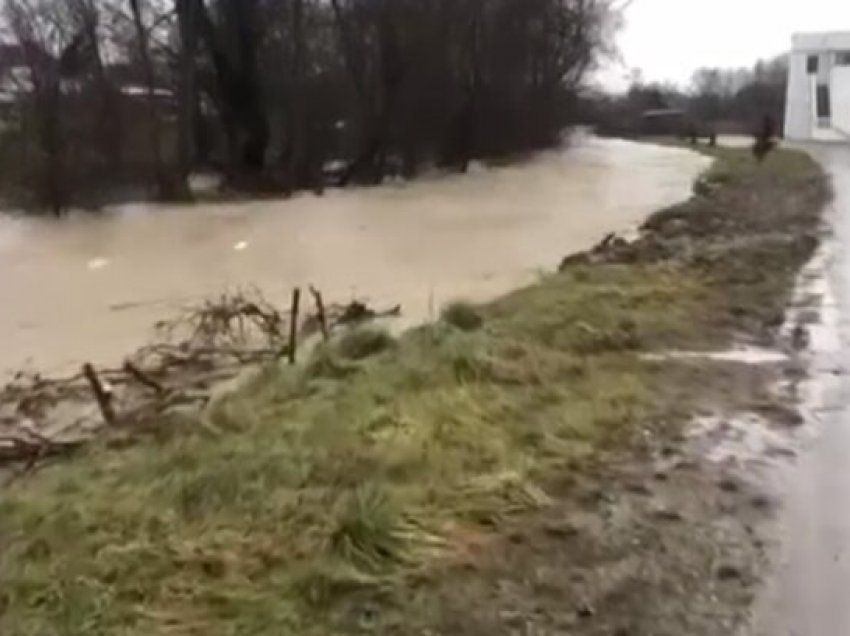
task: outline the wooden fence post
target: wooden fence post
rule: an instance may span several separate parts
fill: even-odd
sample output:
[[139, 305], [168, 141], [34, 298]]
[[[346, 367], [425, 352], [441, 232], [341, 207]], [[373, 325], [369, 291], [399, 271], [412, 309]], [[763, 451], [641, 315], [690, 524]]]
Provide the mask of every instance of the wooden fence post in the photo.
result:
[[116, 416], [112, 402], [112, 395], [110, 391], [102, 382], [92, 364], [86, 363], [83, 367], [82, 371], [88, 382], [100, 409], [102, 415], [106, 423], [110, 425], [116, 421]]
[[295, 365], [297, 358], [297, 348], [299, 313], [301, 293], [301, 289], [297, 287], [293, 290], [290, 319], [290, 325], [289, 348], [288, 352], [290, 365]]
[[330, 335], [326, 312], [322, 295], [315, 287], [311, 286], [310, 290], [315, 302], [318, 320], [323, 338], [326, 342], [328, 340]]

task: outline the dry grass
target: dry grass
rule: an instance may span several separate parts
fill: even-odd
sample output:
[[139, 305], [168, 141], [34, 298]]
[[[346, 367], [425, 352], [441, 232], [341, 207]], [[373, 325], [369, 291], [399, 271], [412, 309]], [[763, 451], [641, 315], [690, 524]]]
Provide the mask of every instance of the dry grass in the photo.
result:
[[[439, 324], [410, 332], [387, 353], [385, 336], [356, 331], [316, 353], [314, 362], [299, 370], [269, 369], [239, 393], [213, 406], [205, 428], [176, 432], [164, 440], [123, 450], [94, 449], [78, 460], [50, 468], [6, 495], [0, 507], [0, 528], [5, 544], [0, 563], [3, 632], [19, 635], [117, 633], [220, 634], [274, 634], [306, 627], [335, 596], [356, 587], [391, 584], [425, 567], [442, 552], [458, 526], [490, 527], [504, 517], [546, 502], [540, 486], [551, 472], [579, 466], [604, 448], [624, 442], [654, 408], [634, 350], [670, 329], [688, 329], [701, 289], [662, 268], [634, 269], [612, 266], [556, 276], [484, 309], [487, 327], [472, 334]], [[380, 340], [382, 356], [360, 355]], [[681, 308], [670, 312], [673, 298]]]
[[609, 450], [626, 445], [658, 416], [657, 378], [637, 354], [673, 343], [702, 342], [706, 317], [716, 306], [718, 289], [699, 270], [662, 264], [574, 267], [474, 311], [482, 317], [481, 327], [471, 332], [442, 323], [413, 330], [395, 342], [380, 332], [355, 332], [319, 348], [310, 362], [297, 369], [270, 367], [235, 394], [217, 402], [202, 416], [203, 426], [178, 427], [157, 439], [124, 449], [92, 448], [73, 461], [55, 465], [6, 492], [0, 502], [0, 633], [20, 636], [116, 634], [219, 635], [321, 634], [334, 601], [361, 588], [399, 587], [456, 551], [458, 538], [498, 529], [505, 519], [548, 504], [545, 486], [553, 476], [581, 470]]

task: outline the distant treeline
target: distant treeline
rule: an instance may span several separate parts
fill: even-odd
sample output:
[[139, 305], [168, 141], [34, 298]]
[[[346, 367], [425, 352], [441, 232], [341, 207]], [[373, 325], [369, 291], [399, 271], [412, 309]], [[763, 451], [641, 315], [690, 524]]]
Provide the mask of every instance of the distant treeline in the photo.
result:
[[636, 76], [627, 92], [620, 95], [598, 95], [584, 102], [584, 120], [596, 125], [600, 132], [617, 135], [638, 135], [652, 131], [650, 125], [648, 130], [646, 114], [661, 111], [680, 111], [683, 115], [684, 127], [683, 134], [689, 134], [691, 128], [701, 135], [732, 133], [753, 134], [762, 127], [765, 116], [771, 119], [776, 131], [781, 131], [784, 117], [787, 83], [787, 59], [783, 57], [772, 60], [760, 62], [750, 69], [733, 69], [703, 68], [696, 72], [689, 87], [683, 88], [668, 84], [648, 83]]
[[57, 210], [86, 203], [118, 185], [149, 186], [159, 197], [189, 197], [188, 176], [198, 166], [218, 168], [233, 188], [279, 192], [322, 187], [331, 177], [338, 183], [376, 183], [389, 174], [413, 175], [425, 165], [463, 171], [471, 160], [513, 154], [554, 144], [574, 114], [578, 87], [610, 44], [617, 17], [610, 0], [62, 0], [5, 0], [6, 43], [0, 47], [0, 167], [6, 192], [31, 205]]

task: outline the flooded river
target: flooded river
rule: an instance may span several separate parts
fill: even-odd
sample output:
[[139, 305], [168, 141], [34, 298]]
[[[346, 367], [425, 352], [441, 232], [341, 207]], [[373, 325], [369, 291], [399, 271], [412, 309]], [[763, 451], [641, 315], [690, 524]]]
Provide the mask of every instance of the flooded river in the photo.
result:
[[146, 341], [153, 323], [174, 313], [180, 306], [229, 288], [254, 285], [272, 300], [285, 305], [292, 286], [315, 284], [332, 300], [366, 299], [378, 305], [402, 304], [407, 325], [430, 318], [447, 301], [458, 297], [485, 300], [531, 280], [539, 270], [551, 270], [565, 254], [586, 248], [609, 232], [631, 230], [653, 210], [685, 198], [696, 175], [708, 164], [704, 158], [683, 150], [582, 137], [567, 151], [544, 153], [519, 166], [474, 170], [468, 175], [426, 179], [408, 184], [329, 192], [323, 197], [304, 195], [288, 200], [192, 206], [128, 205], [101, 215], [76, 215], [61, 221], [0, 217], [0, 372], [27, 365], [48, 372], [66, 371], [85, 360], [111, 364]]

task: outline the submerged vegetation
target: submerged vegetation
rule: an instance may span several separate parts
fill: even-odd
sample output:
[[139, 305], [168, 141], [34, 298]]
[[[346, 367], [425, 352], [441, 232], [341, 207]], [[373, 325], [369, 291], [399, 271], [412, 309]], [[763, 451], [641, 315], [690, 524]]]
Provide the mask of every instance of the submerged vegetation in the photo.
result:
[[[660, 398], [681, 380], [640, 356], [643, 352], [728, 342], [736, 333], [755, 335], [771, 327], [764, 315], [780, 311], [795, 274], [814, 246], [775, 238], [776, 227], [813, 230], [826, 190], [818, 168], [804, 156], [781, 150], [759, 167], [741, 151], [717, 151], [718, 165], [710, 174], [725, 174], [717, 191], [656, 215], [636, 244], [612, 243], [534, 284], [479, 308], [459, 302], [446, 309], [440, 322], [415, 329], [396, 339], [379, 330], [358, 328], [317, 348], [310, 362], [295, 368], [271, 366], [197, 417], [170, 421], [134, 445], [113, 448], [107, 438], [71, 461], [50, 465], [9, 485], [0, 500], [0, 631], [18, 636], [113, 634], [242, 634], [325, 633], [337, 602], [362, 592], [412, 589], [464, 553], [473, 537], [501, 533], [507, 522], [550, 503], [552, 483], [583, 472], [652, 433], [661, 434], [689, 408]], [[772, 265], [744, 276], [744, 266], [767, 256]], [[706, 251], [694, 250], [696, 236], [705, 241]], [[664, 237], [664, 249], [648, 249]]]

